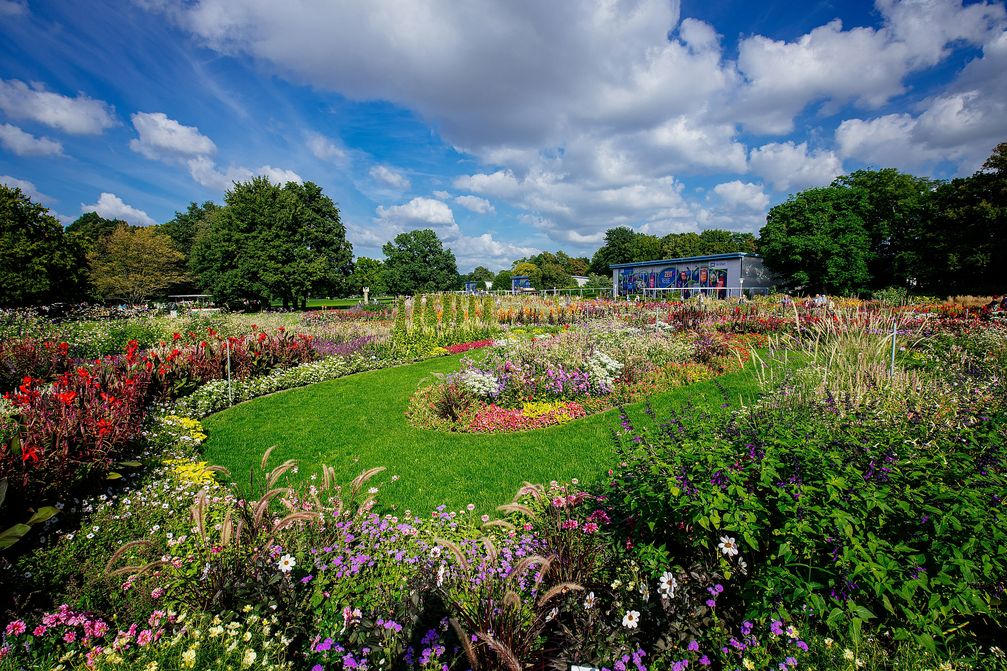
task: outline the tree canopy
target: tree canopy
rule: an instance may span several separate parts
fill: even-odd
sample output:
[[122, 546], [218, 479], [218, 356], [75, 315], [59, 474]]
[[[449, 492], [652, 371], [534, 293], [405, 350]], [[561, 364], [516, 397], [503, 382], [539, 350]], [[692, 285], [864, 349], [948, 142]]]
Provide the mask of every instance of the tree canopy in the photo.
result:
[[348, 290], [346, 279], [352, 271], [352, 248], [346, 238], [337, 207], [316, 184], [288, 182], [285, 186], [274, 185], [263, 176], [237, 184], [225, 195], [225, 207], [210, 212], [205, 226], [193, 244], [190, 265], [201, 285], [221, 301], [248, 299], [261, 301], [280, 300], [285, 307], [299, 303], [303, 306], [310, 295], [340, 295]]
[[84, 282], [83, 273], [85, 268], [83, 250], [77, 241], [66, 235], [60, 222], [43, 206], [34, 202], [19, 189], [0, 184], [0, 305], [15, 306], [74, 299], [83, 293]]
[[96, 291], [105, 298], [120, 298], [132, 303], [140, 303], [150, 298], [162, 295], [169, 289], [186, 278], [184, 270], [184, 256], [175, 247], [170, 237], [153, 227], [132, 228], [122, 224], [99, 241], [89, 255], [92, 283]]
[[385, 244], [382, 249], [385, 256], [385, 277], [389, 291], [394, 294], [408, 294], [455, 290], [459, 288], [460, 282], [455, 256], [450, 249], [446, 249], [434, 231], [430, 229], [421, 229], [399, 234], [391, 241]]
[[382, 261], [365, 257], [359, 257], [355, 262], [353, 271], [349, 278], [349, 288], [355, 294], [362, 294], [364, 287], [368, 288], [370, 295], [375, 296], [387, 293], [387, 284], [385, 277], [384, 265]]

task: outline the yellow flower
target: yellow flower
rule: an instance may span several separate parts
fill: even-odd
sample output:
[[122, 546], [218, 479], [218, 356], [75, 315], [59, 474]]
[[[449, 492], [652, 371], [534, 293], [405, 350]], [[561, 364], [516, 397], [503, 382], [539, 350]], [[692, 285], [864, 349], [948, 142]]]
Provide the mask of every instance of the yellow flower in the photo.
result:
[[158, 669], [158, 663], [155, 661], [150, 661], [145, 668], [145, 671], [157, 671]]
[[854, 660], [855, 656], [852, 650], [848, 649], [844, 649], [843, 653], [844, 659], [851, 661]]
[[194, 648], [190, 648], [182, 654], [182, 663], [185, 668], [194, 668], [196, 659], [196, 651]]
[[746, 657], [743, 661], [743, 666], [750, 671], [754, 669], [755, 665], [753, 661]]
[[249, 649], [245, 651], [242, 661], [242, 668], [247, 668], [251, 666], [255, 661], [257, 657], [257, 653], [252, 649]]

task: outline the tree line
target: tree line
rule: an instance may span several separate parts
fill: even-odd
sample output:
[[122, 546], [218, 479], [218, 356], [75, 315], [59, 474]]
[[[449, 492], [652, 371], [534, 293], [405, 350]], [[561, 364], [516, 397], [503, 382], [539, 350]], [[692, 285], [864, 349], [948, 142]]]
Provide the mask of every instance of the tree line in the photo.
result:
[[856, 296], [891, 287], [932, 294], [1003, 292], [1002, 270], [1007, 266], [1007, 144], [1000, 144], [977, 173], [945, 182], [907, 174], [892, 169], [860, 170], [838, 178], [829, 186], [804, 190], [772, 208], [759, 234], [714, 229], [657, 236], [618, 226], [607, 231], [602, 246], [589, 258], [548, 251], [514, 261], [510, 268], [494, 272], [482, 265], [461, 276], [453, 253], [429, 228], [401, 233], [382, 247], [384, 259], [355, 258], [336, 204], [311, 182], [277, 185], [262, 177], [235, 184], [224, 196], [224, 204], [193, 203], [161, 226], [137, 227], [89, 211], [65, 228], [48, 210], [17, 189], [0, 185], [0, 305], [13, 306], [102, 298], [134, 303], [174, 294], [210, 293], [220, 303], [304, 305], [309, 297], [359, 295], [366, 286], [372, 295], [426, 293], [461, 289], [465, 281], [509, 290], [512, 275], [526, 276], [535, 288], [568, 288], [577, 286], [574, 276], [588, 277], [588, 286], [610, 287], [612, 264], [738, 252], [759, 253], [777, 275], [781, 290]]

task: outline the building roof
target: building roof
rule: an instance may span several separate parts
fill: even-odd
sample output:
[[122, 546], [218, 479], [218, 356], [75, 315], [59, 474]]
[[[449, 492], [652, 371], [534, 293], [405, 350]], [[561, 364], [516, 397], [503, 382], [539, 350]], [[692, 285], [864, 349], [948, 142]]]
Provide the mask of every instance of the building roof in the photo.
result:
[[762, 258], [759, 254], [739, 252], [730, 253], [669, 259], [617, 264], [609, 264], [609, 269], [614, 269], [638, 267], [665, 264], [672, 264], [708, 261], [737, 259], [742, 258]]

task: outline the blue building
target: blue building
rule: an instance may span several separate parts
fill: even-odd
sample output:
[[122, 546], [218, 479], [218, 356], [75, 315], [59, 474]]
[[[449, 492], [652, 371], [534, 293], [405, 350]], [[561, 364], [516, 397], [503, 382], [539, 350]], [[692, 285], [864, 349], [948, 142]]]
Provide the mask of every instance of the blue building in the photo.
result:
[[762, 257], [756, 254], [737, 252], [733, 253], [609, 265], [613, 273], [613, 296], [641, 295], [654, 298], [685, 299], [699, 295], [724, 298], [767, 293], [778, 283], [772, 273], [765, 267]]

